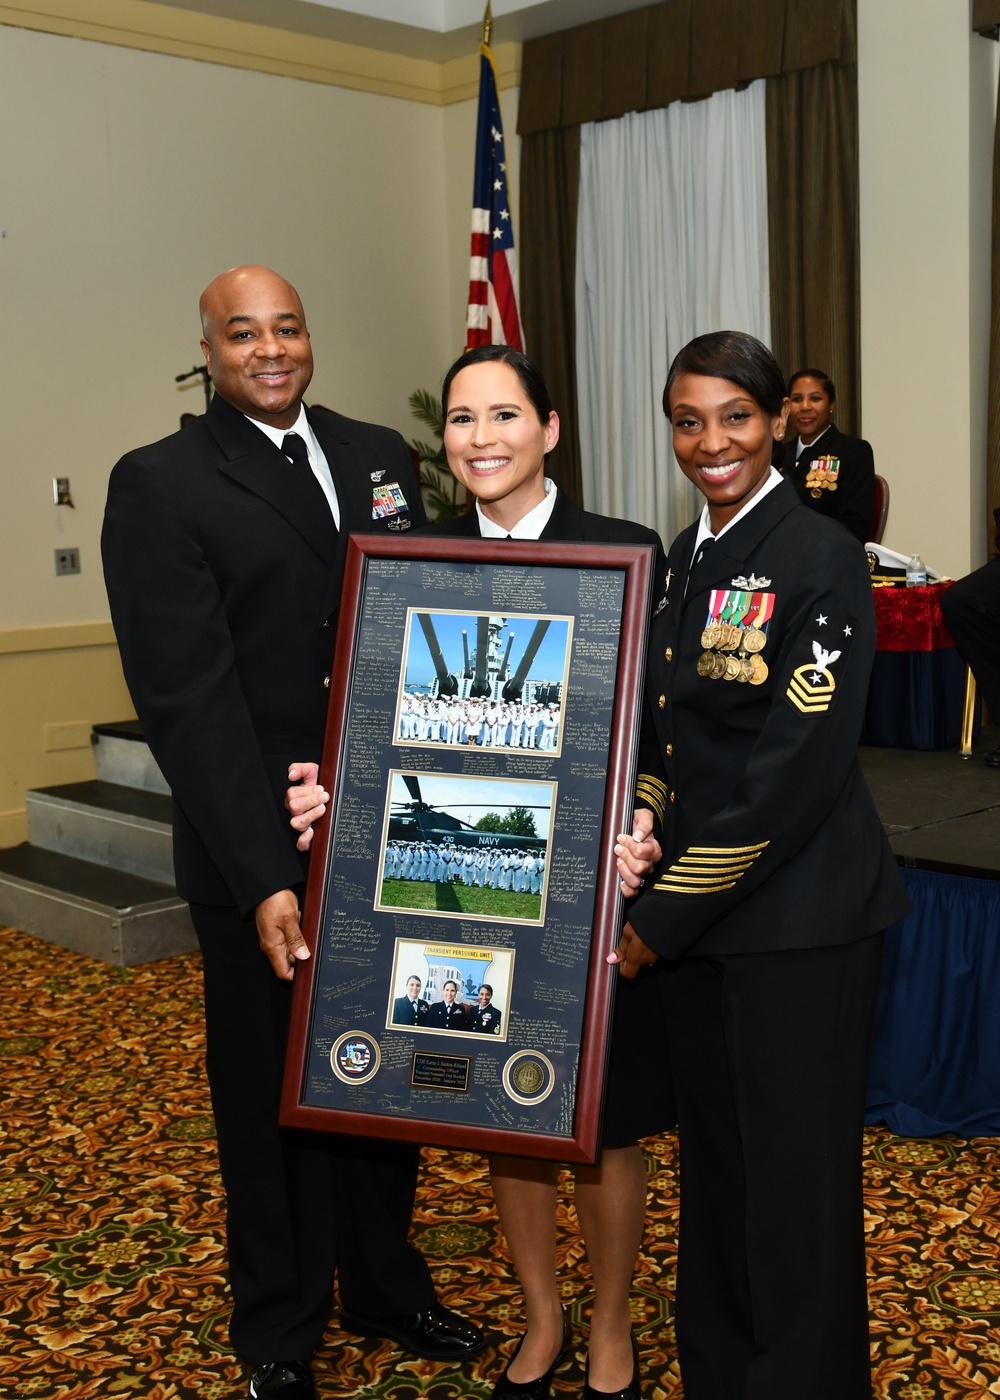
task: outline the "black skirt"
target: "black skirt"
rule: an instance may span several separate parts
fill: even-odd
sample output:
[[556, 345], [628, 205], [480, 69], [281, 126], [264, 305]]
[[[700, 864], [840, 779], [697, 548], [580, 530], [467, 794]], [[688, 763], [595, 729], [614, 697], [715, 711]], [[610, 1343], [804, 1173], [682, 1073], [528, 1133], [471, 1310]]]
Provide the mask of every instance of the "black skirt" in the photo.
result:
[[633, 981], [616, 975], [615, 1001], [612, 1020], [601, 1138], [602, 1146], [622, 1146], [670, 1129], [676, 1124], [676, 1109], [667, 1040], [663, 999], [663, 970], [660, 964], [642, 970]]

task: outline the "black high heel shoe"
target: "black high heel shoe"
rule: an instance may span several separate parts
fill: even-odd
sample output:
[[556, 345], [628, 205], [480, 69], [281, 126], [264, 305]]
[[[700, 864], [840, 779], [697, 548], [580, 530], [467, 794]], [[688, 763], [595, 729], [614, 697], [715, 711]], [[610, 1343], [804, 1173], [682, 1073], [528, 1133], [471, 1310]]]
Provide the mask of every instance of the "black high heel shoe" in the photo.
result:
[[548, 1400], [549, 1393], [554, 1373], [565, 1357], [572, 1343], [572, 1330], [567, 1316], [564, 1310], [562, 1319], [563, 1325], [562, 1342], [558, 1353], [550, 1366], [543, 1375], [528, 1382], [517, 1382], [510, 1380], [508, 1374], [510, 1366], [519, 1353], [523, 1340], [523, 1335], [519, 1340], [514, 1352], [494, 1386], [491, 1400]]
[[589, 1357], [586, 1366], [583, 1400], [641, 1400], [638, 1349], [633, 1335], [631, 1341], [633, 1357], [633, 1372], [631, 1380], [627, 1386], [615, 1392], [605, 1392], [594, 1389], [589, 1383]]

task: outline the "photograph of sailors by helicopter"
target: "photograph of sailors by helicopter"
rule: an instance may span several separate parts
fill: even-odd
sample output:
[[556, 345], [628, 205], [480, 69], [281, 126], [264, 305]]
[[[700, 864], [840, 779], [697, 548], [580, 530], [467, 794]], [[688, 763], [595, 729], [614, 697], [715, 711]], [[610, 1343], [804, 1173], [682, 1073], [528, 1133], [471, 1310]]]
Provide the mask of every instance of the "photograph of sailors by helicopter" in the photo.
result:
[[381, 855], [381, 872], [375, 907], [470, 918], [538, 923], [543, 919], [556, 784], [548, 782], [390, 771]]
[[474, 615], [456, 612], [426, 612], [413, 609], [409, 610], [396, 718], [395, 743], [435, 747], [441, 745], [516, 750], [537, 750], [556, 755], [561, 747], [563, 708], [574, 618], [517, 614]]
[[515, 950], [402, 939], [397, 938], [386, 1026], [440, 1034], [448, 1031], [506, 1039], [506, 1014], [509, 1008]]

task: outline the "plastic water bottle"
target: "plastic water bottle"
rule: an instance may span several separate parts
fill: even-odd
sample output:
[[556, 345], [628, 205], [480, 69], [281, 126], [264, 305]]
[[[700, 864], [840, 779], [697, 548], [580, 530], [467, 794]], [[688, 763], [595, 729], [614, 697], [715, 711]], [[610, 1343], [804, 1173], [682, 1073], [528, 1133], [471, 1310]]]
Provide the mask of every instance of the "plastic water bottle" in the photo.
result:
[[906, 569], [906, 587], [927, 586], [927, 572], [926, 567], [919, 555], [915, 554], [909, 558]]

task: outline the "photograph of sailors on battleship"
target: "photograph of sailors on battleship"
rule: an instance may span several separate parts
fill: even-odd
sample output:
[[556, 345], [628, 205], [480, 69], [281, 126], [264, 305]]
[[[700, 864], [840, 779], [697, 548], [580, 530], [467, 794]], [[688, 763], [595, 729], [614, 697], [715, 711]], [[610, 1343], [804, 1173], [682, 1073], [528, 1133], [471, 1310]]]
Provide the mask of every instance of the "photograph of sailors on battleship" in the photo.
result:
[[410, 609], [395, 722], [395, 742], [402, 745], [469, 747], [534, 751], [554, 756], [561, 751], [563, 710], [573, 622], [573, 618], [507, 614], [473, 615], [456, 612], [426, 612]]
[[405, 910], [469, 918], [539, 923], [543, 918], [556, 787], [554, 783], [395, 771], [390, 772], [376, 908]]

